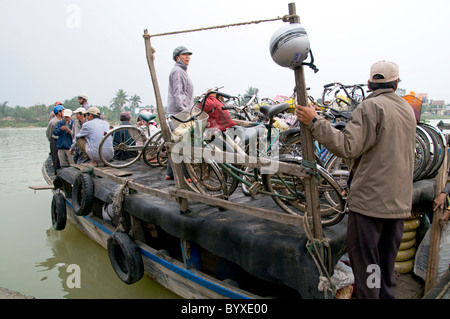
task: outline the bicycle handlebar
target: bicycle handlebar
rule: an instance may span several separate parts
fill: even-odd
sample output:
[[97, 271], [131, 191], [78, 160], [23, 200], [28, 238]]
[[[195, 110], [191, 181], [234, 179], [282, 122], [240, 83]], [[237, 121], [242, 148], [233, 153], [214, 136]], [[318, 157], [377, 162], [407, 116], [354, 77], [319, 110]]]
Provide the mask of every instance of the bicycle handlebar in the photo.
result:
[[204, 109], [206, 101], [209, 95], [214, 94], [216, 94], [216, 96], [222, 96], [228, 99], [235, 98], [237, 98], [224, 93], [216, 91], [208, 91], [210, 92], [206, 93], [202, 101], [201, 102], [201, 107], [200, 111], [196, 114], [192, 115], [188, 118], [184, 120], [179, 119], [179, 118], [174, 115], [171, 115], [170, 118], [173, 119], [177, 120], [178, 122], [185, 123], [189, 122], [196, 119], [200, 114], [204, 112]]

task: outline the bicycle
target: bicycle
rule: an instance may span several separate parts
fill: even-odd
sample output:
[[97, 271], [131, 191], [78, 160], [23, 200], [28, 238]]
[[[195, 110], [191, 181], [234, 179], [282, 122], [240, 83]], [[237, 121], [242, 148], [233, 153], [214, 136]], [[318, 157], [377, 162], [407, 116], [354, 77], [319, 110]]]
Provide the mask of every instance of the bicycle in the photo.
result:
[[[149, 158], [153, 154], [143, 152], [146, 147], [150, 150], [149, 146], [156, 142], [160, 142], [161, 130], [152, 133], [149, 123], [156, 118], [156, 115], [142, 113], [139, 115], [147, 124], [146, 130], [137, 125], [121, 125], [108, 131], [99, 143], [99, 155], [103, 163], [108, 166], [114, 168], [124, 168], [129, 166], [138, 161], [141, 157], [145, 153], [144, 159], [147, 165], [152, 166], [156, 166], [160, 164], [157, 162], [152, 162]], [[104, 152], [110, 151], [105, 148], [105, 142], [110, 136], [113, 140], [112, 149], [113, 147], [114, 157], [110, 160], [108, 160], [103, 156]]]
[[[351, 112], [365, 99], [364, 87], [366, 84], [345, 85], [338, 82], [335, 82], [324, 85], [324, 89], [322, 95], [322, 104], [324, 105], [331, 106], [339, 110], [346, 109]], [[338, 95], [342, 91], [345, 95]]]
[[[203, 151], [199, 158], [192, 154], [183, 154], [184, 165], [192, 183], [186, 183], [192, 190], [204, 194], [221, 197], [228, 200], [239, 182], [247, 186], [253, 195], [260, 194], [271, 196], [277, 205], [286, 213], [297, 215], [303, 215], [306, 211], [305, 181], [303, 177], [284, 173], [261, 171], [255, 168], [250, 172], [240, 165], [235, 165], [205, 157]], [[330, 226], [339, 222], [344, 216], [345, 199], [343, 190], [331, 175], [323, 168], [318, 165], [317, 173], [320, 178], [318, 182], [320, 209], [323, 226]], [[225, 149], [235, 151], [238, 156], [249, 156], [236, 141], [227, 134], [213, 134], [215, 143], [205, 140], [202, 135], [201, 147], [209, 151], [220, 151], [225, 143], [229, 146]], [[204, 101], [199, 108], [194, 109], [188, 114], [184, 113], [182, 117], [171, 116], [170, 120], [177, 124], [171, 126], [175, 129], [182, 124], [190, 123], [190, 132], [195, 131], [193, 127], [202, 127], [203, 125], [198, 123], [198, 118], [203, 112], [205, 105]], [[274, 115], [289, 108], [289, 104], [278, 104], [272, 108], [262, 109], [266, 116], [273, 119]], [[303, 158], [289, 155], [285, 155], [277, 158], [280, 162], [298, 164], [300, 169], [304, 166]], [[258, 132], [259, 128], [244, 128], [247, 137]], [[225, 94], [217, 92], [208, 92], [216, 94], [229, 97]], [[267, 136], [270, 136], [271, 128], [269, 124]], [[232, 184], [226, 183], [227, 179], [231, 179]], [[267, 138], [267, 144], [271, 144], [271, 139]], [[262, 156], [261, 151], [257, 156]], [[206, 120], [202, 118], [200, 122]]]

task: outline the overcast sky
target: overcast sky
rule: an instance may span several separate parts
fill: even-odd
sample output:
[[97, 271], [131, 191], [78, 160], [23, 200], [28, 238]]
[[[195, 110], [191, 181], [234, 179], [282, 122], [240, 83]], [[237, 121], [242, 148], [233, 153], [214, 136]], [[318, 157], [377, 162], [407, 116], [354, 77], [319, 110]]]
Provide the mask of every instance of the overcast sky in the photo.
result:
[[[0, 102], [8, 101], [9, 106], [28, 106], [37, 103], [50, 104], [58, 100], [70, 99], [82, 92], [88, 93], [90, 105], [108, 105], [118, 89], [124, 89], [129, 95], [138, 94], [144, 105], [156, 104], [150, 75], [146, 59], [143, 35], [144, 29], [148, 29], [150, 34], [273, 18], [288, 14], [288, 1], [274, 0], [182, 0], [163, 1], [143, 0], [38, 0], [0, 0]], [[321, 94], [324, 84], [336, 81], [351, 84], [367, 82], [370, 64], [383, 59], [395, 61], [400, 67], [401, 88], [418, 93], [429, 93], [431, 99], [450, 101], [449, 76], [450, 0], [417, 1], [413, 0], [379, 0], [375, 1], [355, 0], [296, 1], [297, 13], [310, 38], [311, 47], [319, 73], [305, 68], [307, 86], [311, 88], [310, 94], [317, 98]], [[231, 94], [242, 94], [250, 87], [260, 88], [260, 97], [274, 98], [277, 94], [291, 95], [294, 85], [294, 71], [276, 65], [270, 57], [269, 42], [272, 34], [285, 23], [277, 21], [247, 26], [152, 38], [152, 44], [155, 50], [157, 76], [164, 104], [167, 100], [168, 74], [173, 66], [172, 51], [176, 46], [185, 45], [193, 52], [188, 72], [194, 83], [194, 94], [199, 95], [213, 86], [224, 86], [222, 91]]]

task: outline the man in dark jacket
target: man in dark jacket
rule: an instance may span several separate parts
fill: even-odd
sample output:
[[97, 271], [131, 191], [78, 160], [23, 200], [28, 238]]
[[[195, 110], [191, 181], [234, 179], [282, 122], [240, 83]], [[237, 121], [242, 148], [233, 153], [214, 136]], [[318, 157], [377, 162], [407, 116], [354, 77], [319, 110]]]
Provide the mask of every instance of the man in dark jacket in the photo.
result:
[[355, 290], [358, 298], [394, 298], [396, 286], [395, 260], [403, 233], [404, 219], [410, 216], [412, 202], [413, 172], [414, 168], [416, 120], [411, 106], [403, 99], [395, 93], [399, 80], [399, 68], [394, 62], [380, 61], [372, 65], [368, 85], [372, 92], [353, 112], [343, 132], [333, 128], [325, 118], [318, 116], [313, 107], [299, 105], [296, 112], [299, 120], [307, 125], [314, 137], [328, 149], [339, 157], [353, 159], [350, 176], [351, 181], [347, 200], [349, 212], [347, 235], [347, 247], [355, 278]]

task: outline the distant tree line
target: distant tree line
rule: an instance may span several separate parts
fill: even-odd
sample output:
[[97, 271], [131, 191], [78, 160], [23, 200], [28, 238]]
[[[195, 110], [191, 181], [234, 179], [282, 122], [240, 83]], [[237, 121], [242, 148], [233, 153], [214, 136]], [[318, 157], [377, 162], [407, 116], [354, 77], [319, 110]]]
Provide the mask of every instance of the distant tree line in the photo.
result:
[[[8, 105], [8, 101], [0, 102], [0, 127], [14, 127], [35, 126], [46, 127], [52, 111], [54, 107], [53, 103], [49, 105], [39, 104], [27, 107], [18, 106], [12, 107]], [[90, 106], [97, 106], [107, 121], [111, 123], [119, 122], [120, 113], [123, 111], [131, 111], [131, 108], [139, 108], [139, 106], [142, 102], [140, 97], [138, 95], [128, 96], [127, 92], [120, 88], [115, 94], [111, 101], [109, 106], [101, 106], [90, 104]], [[64, 107], [73, 111], [80, 107], [77, 96], [73, 97], [73, 98], [62, 101]]]

